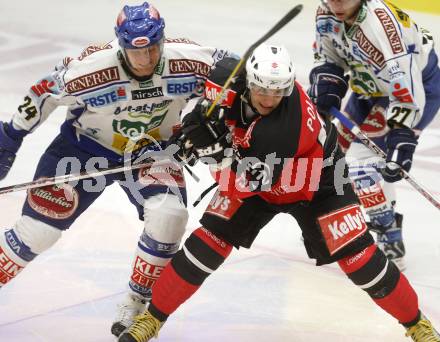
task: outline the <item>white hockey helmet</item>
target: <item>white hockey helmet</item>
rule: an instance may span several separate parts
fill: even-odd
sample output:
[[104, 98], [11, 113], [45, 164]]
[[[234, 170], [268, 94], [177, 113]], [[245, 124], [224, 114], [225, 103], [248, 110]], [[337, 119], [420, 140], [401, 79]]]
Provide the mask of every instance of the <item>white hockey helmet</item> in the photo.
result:
[[295, 74], [295, 69], [287, 49], [283, 46], [268, 45], [263, 43], [256, 48], [246, 62], [247, 84], [248, 88], [256, 90], [260, 93], [266, 95], [285, 96], [289, 96], [292, 92], [294, 88]]

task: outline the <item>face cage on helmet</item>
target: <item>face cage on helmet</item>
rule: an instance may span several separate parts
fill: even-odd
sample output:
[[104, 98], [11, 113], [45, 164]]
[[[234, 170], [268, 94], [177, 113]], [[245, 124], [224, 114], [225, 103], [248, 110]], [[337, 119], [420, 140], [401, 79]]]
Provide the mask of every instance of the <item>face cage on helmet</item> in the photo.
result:
[[248, 82], [248, 88], [254, 92], [255, 94], [267, 96], [274, 96], [279, 97], [290, 96], [294, 88], [294, 84], [292, 81], [291, 85], [285, 88], [277, 89], [266, 88], [252, 82]]

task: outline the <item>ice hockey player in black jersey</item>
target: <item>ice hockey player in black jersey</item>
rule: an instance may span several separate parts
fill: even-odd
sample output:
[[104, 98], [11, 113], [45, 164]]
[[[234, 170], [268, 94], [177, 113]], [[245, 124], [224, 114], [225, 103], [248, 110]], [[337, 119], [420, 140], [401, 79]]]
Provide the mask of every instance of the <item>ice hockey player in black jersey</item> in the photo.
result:
[[210, 165], [219, 187], [200, 221], [202, 226], [194, 231], [164, 270], [152, 290], [152, 299], [145, 313], [139, 316], [131, 327], [120, 336], [119, 342], [145, 342], [156, 336], [164, 323], [171, 314], [197, 291], [207, 277], [219, 268], [234, 247], [250, 248], [259, 231], [278, 213], [287, 213], [294, 217], [301, 228], [307, 254], [320, 265], [336, 262], [353, 283], [365, 291], [373, 301], [405, 327], [415, 342], [440, 341], [431, 323], [419, 310], [417, 295], [407, 279], [376, 245], [368, 230], [356, 196], [348, 179], [346, 163], [338, 145], [334, 125], [321, 119], [310, 99], [295, 78], [294, 66], [285, 48], [281, 46], [260, 45], [247, 60], [245, 77], [236, 79], [234, 84], [207, 119], [206, 110], [238, 61], [226, 58], [211, 72], [206, 88], [206, 95], [183, 120], [182, 131], [174, 140], [184, 148], [186, 155], [190, 154]]

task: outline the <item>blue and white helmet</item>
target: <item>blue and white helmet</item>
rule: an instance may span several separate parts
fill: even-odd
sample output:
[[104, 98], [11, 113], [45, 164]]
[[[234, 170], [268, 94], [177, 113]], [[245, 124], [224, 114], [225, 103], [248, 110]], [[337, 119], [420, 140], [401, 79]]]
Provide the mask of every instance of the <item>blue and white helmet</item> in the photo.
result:
[[115, 30], [116, 35], [119, 41], [120, 46], [125, 49], [134, 49], [147, 47], [155, 44], [163, 40], [165, 23], [163, 18], [161, 18], [159, 13], [155, 7], [145, 1], [142, 5], [136, 6], [130, 6], [126, 5], [118, 15]]

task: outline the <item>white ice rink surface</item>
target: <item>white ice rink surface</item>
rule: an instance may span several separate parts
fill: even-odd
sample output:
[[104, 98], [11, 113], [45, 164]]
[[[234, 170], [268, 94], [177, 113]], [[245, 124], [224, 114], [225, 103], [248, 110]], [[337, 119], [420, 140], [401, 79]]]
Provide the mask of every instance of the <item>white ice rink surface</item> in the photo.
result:
[[[300, 341], [361, 342], [381, 341], [392, 342], [407, 341], [402, 328], [376, 306], [364, 292], [354, 286], [334, 265], [317, 268], [307, 259], [296, 223], [290, 217], [279, 215], [263, 230], [251, 250], [234, 251], [223, 267], [208, 279], [199, 291], [172, 316], [161, 331], [159, 341], [240, 341]], [[0, 290], [0, 341], [15, 342], [80, 342], [115, 341], [109, 330], [118, 303], [127, 284], [132, 256], [142, 227], [135, 210], [117, 186], [111, 186], [71, 228], [53, 248], [37, 258], [12, 282]], [[112, 39], [115, 18], [124, 2], [114, 0], [4, 1], [0, 5], [0, 120], [8, 120], [29, 86], [49, 72], [55, 63], [65, 55], [76, 56], [90, 42], [104, 42]], [[224, 47], [242, 53], [296, 3], [282, 0], [265, 1], [225, 0], [217, 4], [204, 0], [158, 0], [154, 3], [166, 20], [168, 37], [186, 36], [203, 44]], [[398, 186], [398, 210], [404, 213], [404, 233], [407, 250], [407, 275], [417, 291], [422, 310], [440, 327], [440, 211], [402, 181]], [[313, 17], [317, 1], [306, 0], [304, 11], [271, 41], [285, 44], [293, 55], [299, 80], [305, 84], [312, 63]], [[53, 113], [46, 123], [25, 140], [11, 173], [0, 185], [4, 186], [31, 180], [39, 157], [58, 131], [65, 114], [61, 110]], [[412, 173], [440, 199], [440, 118], [426, 130], [420, 141]], [[10, 227], [19, 216], [25, 193], [15, 193], [0, 197], [0, 227]], [[440, 32], [439, 17], [416, 13], [411, 13], [418, 23], [431, 30], [439, 43]], [[196, 168], [203, 181], [197, 185], [189, 178], [191, 202], [212, 181], [204, 169]], [[187, 233], [197, 227], [197, 221], [207, 203], [207, 197], [198, 208], [190, 208], [191, 217]]]

